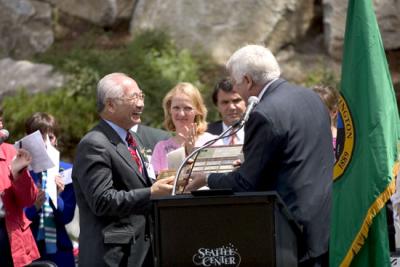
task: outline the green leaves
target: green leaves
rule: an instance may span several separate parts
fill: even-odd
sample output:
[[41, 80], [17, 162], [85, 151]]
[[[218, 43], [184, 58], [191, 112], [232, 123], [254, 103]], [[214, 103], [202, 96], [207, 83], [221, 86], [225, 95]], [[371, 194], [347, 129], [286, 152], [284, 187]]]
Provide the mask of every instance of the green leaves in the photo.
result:
[[63, 156], [72, 159], [75, 147], [84, 134], [97, 122], [98, 118], [96, 107], [96, 86], [99, 79], [106, 74], [114, 72], [123, 72], [134, 78], [146, 95], [145, 108], [142, 119], [145, 124], [155, 127], [161, 127], [163, 119], [162, 100], [166, 93], [176, 84], [183, 81], [195, 84], [203, 93], [205, 88], [213, 88], [212, 84], [207, 86], [200, 81], [200, 77], [208, 76], [207, 72], [215, 74], [216, 65], [204, 56], [196, 58], [187, 50], [178, 48], [165, 33], [156, 31], [147, 31], [136, 36], [132, 42], [105, 48], [97, 45], [95, 34], [84, 35], [70, 47], [63, 47], [61, 43], [55, 45], [53, 49], [41, 55], [37, 56], [36, 61], [54, 65], [57, 70], [63, 72], [67, 77], [68, 82], [61, 88], [49, 93], [40, 93], [30, 96], [26, 90], [20, 90], [16, 95], [7, 97], [3, 101], [3, 106], [5, 113], [5, 124], [12, 134], [12, 141], [24, 136], [25, 131], [24, 126], [25, 120], [35, 112], [41, 111], [53, 114], [61, 127], [58, 135], [60, 148]]

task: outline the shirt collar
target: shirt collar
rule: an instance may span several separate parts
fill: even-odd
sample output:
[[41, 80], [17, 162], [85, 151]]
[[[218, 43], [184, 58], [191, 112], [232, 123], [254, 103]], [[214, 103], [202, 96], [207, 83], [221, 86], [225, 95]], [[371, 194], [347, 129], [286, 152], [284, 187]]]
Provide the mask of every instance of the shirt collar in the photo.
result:
[[272, 83], [276, 81], [277, 80], [279, 79], [277, 78], [275, 79], [274, 79], [266, 84], [259, 94], [258, 97], [259, 100], [261, 100], [263, 96]]
[[[242, 127], [236, 134], [237, 139], [239, 144], [243, 144], [244, 142], [244, 127]], [[229, 144], [231, 137], [227, 137], [223, 138], [223, 143], [225, 144]], [[227, 130], [229, 126], [227, 126], [222, 120], [222, 125], [223, 131], [225, 131]]]
[[123, 142], [127, 145], [128, 145], [126, 141], [127, 131], [114, 123], [110, 121], [106, 120], [104, 120], [119, 136]]
[[136, 133], [138, 129], [138, 124], [136, 124], [129, 130]]

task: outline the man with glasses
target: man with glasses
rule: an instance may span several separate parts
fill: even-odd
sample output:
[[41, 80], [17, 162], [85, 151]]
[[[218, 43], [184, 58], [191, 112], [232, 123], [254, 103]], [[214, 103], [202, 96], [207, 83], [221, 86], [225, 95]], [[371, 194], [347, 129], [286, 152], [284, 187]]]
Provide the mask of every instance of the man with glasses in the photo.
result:
[[173, 177], [157, 181], [153, 184], [148, 175], [136, 138], [128, 131], [135, 125], [140, 123], [140, 116], [144, 106], [144, 95], [134, 80], [122, 73], [112, 73], [102, 78], [97, 85], [97, 106], [101, 121], [83, 137], [78, 146], [72, 176], [75, 191], [80, 213], [80, 231], [79, 242], [80, 246], [79, 265], [84, 266], [152, 266], [152, 256], [150, 246], [149, 230], [147, 221], [150, 209], [150, 199], [155, 196], [168, 195], [172, 192]]

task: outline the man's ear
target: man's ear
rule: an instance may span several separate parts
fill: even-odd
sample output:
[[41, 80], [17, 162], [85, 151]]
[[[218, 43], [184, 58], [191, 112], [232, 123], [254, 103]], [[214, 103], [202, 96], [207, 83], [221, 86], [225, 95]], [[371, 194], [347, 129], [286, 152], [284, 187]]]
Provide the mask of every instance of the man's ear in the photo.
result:
[[249, 75], [245, 74], [243, 77], [243, 80], [245, 83], [247, 91], [251, 91], [250, 90], [253, 86], [253, 81], [251, 77]]
[[116, 106], [114, 101], [110, 98], [107, 98], [105, 101], [105, 107], [104, 109], [109, 112], [113, 113], [115, 110], [115, 106]]

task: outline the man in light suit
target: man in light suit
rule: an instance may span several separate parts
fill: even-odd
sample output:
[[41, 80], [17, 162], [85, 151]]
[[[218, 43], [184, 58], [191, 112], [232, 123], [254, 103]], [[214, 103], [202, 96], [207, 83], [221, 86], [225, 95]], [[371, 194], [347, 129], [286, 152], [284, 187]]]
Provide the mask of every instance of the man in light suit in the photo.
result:
[[147, 219], [151, 204], [150, 199], [154, 196], [171, 194], [173, 178], [158, 181], [153, 184], [149, 178], [140, 151], [128, 133], [129, 129], [140, 122], [140, 115], [143, 109], [144, 95], [134, 80], [122, 73], [112, 73], [102, 78], [99, 82], [97, 88], [97, 105], [101, 121], [83, 137], [78, 146], [72, 175], [73, 183], [80, 212], [79, 261], [80, 266], [152, 266], [152, 259]]
[[[213, 102], [217, 108], [222, 120], [208, 124], [207, 132], [215, 135], [219, 135], [234, 123], [240, 119], [244, 112], [246, 108], [246, 104], [242, 97], [233, 88], [231, 81], [227, 78], [224, 78], [215, 85], [212, 97]], [[237, 132], [235, 136], [230, 136], [223, 139], [223, 143], [226, 145], [239, 144], [243, 144], [244, 140], [244, 129], [242, 128]]]
[[222, 188], [231, 188], [235, 191], [259, 191], [276, 190], [290, 210], [294, 217], [303, 228], [304, 241], [298, 246], [305, 248], [305, 253], [299, 256], [300, 266], [328, 266], [328, 245], [330, 226], [331, 196], [333, 165], [334, 163], [329, 113], [317, 94], [311, 90], [290, 84], [286, 81], [280, 78], [280, 68], [274, 56], [267, 48], [256, 45], [249, 45], [240, 49], [233, 54], [227, 63], [227, 68], [233, 80], [233, 87], [246, 101], [251, 96], [257, 96], [260, 101], [251, 114], [245, 126], [246, 135], [243, 150], [245, 160], [237, 170], [226, 174], [195, 174], [192, 181], [186, 186], [188, 191], [196, 189], [207, 184], [211, 189]]

